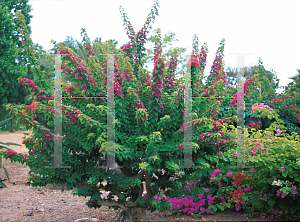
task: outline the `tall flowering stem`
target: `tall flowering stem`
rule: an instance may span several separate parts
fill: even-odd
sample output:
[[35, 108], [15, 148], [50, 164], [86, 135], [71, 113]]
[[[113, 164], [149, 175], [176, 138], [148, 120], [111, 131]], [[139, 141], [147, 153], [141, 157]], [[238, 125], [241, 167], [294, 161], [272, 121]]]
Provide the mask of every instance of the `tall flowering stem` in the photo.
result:
[[94, 56], [95, 54], [94, 50], [91, 45], [89, 37], [88, 37], [85, 29], [83, 28], [82, 27], [81, 35], [83, 38], [83, 45], [85, 50], [84, 52], [86, 57]]
[[164, 60], [162, 56], [162, 45], [160, 37], [160, 35], [158, 39], [155, 43], [154, 56], [154, 67], [153, 71], [152, 80], [153, 80], [151, 86], [152, 92], [151, 90], [150, 105], [151, 109], [150, 110], [150, 122], [153, 121], [158, 121], [164, 111], [164, 108], [162, 102], [162, 94], [164, 89], [163, 88], [163, 79], [165, 79], [165, 67]]
[[144, 43], [146, 43], [146, 37], [149, 32], [149, 27], [151, 30], [152, 26], [149, 24], [155, 20], [155, 15], [158, 15], [158, 9], [157, 9], [159, 6], [157, 1], [155, 1], [150, 13], [148, 16], [146, 21], [144, 25], [141, 29], [141, 30], [136, 33], [133, 28], [126, 13], [124, 13], [124, 9], [120, 6], [120, 11], [122, 15], [122, 17], [124, 21], [124, 25], [126, 25], [127, 33], [126, 33], [131, 41], [124, 46], [123, 50], [125, 55], [129, 57], [133, 65], [134, 71], [134, 75], [136, 75], [137, 77], [138, 71], [138, 67], [143, 67], [145, 60], [146, 55], [145, 50]]
[[173, 57], [172, 56], [169, 63], [168, 68], [166, 72], [166, 79], [164, 79], [164, 86], [165, 92], [172, 93], [174, 92], [174, 84], [176, 68], [177, 68], [178, 58], [177, 60], [178, 55], [177, 55]]
[[193, 49], [191, 58], [192, 59], [188, 62], [191, 63], [191, 83], [192, 93], [194, 93], [194, 90], [198, 85], [200, 83], [196, 84], [198, 79], [199, 82], [200, 78], [200, 73], [201, 69], [200, 67], [202, 63], [201, 59], [200, 61], [200, 56], [198, 46], [199, 43], [198, 36], [195, 34], [193, 38]]
[[[211, 68], [210, 74], [208, 77], [207, 83], [203, 92], [200, 96], [201, 97], [208, 97], [209, 101], [211, 96], [221, 97], [225, 95], [225, 87], [224, 87], [226, 82], [225, 77], [226, 79], [226, 75], [224, 71], [224, 61], [223, 63], [224, 51], [225, 39], [222, 39], [222, 40], [219, 45], [218, 51], [217, 51], [215, 59]], [[211, 109], [206, 110], [207, 114], [213, 113], [212, 116], [216, 116], [219, 112], [217, 111], [222, 103], [223, 102], [219, 101], [221, 98], [215, 98], [213, 104], [210, 104]], [[202, 51], [206, 52], [205, 51], [205, 44]], [[217, 90], [218, 94], [216, 96], [216, 92]], [[199, 81], [198, 85], [202, 83], [200, 82]]]
[[45, 71], [42, 72], [40, 68], [40, 60], [37, 56], [33, 48], [33, 43], [29, 33], [28, 28], [25, 22], [25, 18], [23, 14], [17, 10], [16, 14], [17, 18], [16, 20], [16, 24], [19, 28], [18, 30], [21, 34], [20, 38], [22, 43], [21, 54], [28, 59], [28, 64], [30, 64], [31, 71], [32, 71], [35, 82], [39, 85], [44, 85], [44, 92], [49, 95], [52, 89], [49, 80], [48, 80], [44, 77], [45, 75]]
[[202, 96], [200, 92], [204, 91], [204, 83], [202, 82], [204, 78], [204, 71], [206, 64], [206, 59], [208, 51], [208, 48], [206, 42], [201, 48], [201, 52], [199, 52], [198, 45], [198, 37], [195, 33], [193, 41], [193, 45], [192, 58], [194, 58], [192, 64], [191, 68], [192, 82], [192, 86], [193, 92], [192, 90], [193, 96], [197, 97]]

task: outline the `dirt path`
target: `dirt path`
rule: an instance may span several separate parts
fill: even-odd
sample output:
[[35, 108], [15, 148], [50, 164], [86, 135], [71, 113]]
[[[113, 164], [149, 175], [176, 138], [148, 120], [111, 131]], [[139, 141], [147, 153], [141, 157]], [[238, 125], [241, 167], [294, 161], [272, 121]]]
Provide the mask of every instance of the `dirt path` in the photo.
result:
[[9, 146], [9, 148], [14, 150], [19, 153], [28, 154], [28, 150], [22, 142], [24, 140], [21, 138], [25, 136], [26, 138], [30, 136], [23, 133], [28, 133], [28, 131], [16, 131], [14, 132], [0, 132], [0, 142], [12, 142], [20, 145], [22, 146], [15, 146], [13, 145]]
[[[115, 221], [116, 211], [107, 207], [103, 206], [97, 209], [89, 209], [85, 204], [87, 199], [83, 197], [73, 196], [71, 191], [57, 187], [49, 186], [41, 188], [34, 188], [29, 186], [28, 181], [29, 171], [28, 167], [18, 163], [13, 163], [8, 160], [3, 159], [3, 165], [7, 168], [11, 182], [5, 181], [7, 188], [0, 189], [0, 221], [12, 221], [16, 222], [31, 221], [29, 222], [45, 221], [49, 222], [54, 221], [66, 221], [70, 222], [81, 221]], [[218, 221], [272, 221], [267, 219], [256, 218], [250, 219], [243, 217], [241, 212], [237, 212], [230, 210], [232, 211], [218, 212], [214, 215], [204, 215], [206, 219], [193, 218], [187, 215], [181, 216], [161, 217], [158, 213], [147, 211], [147, 221]], [[7, 142], [14, 142], [22, 145], [23, 132], [15, 132], [13, 133], [0, 133], [0, 141]], [[16, 147], [15, 151], [19, 152], [26, 153], [26, 147]], [[6, 178], [4, 171], [0, 168], [0, 176], [2, 179]], [[94, 220], [88, 220], [82, 218], [94, 218]], [[32, 210], [32, 216], [27, 216], [30, 212]]]

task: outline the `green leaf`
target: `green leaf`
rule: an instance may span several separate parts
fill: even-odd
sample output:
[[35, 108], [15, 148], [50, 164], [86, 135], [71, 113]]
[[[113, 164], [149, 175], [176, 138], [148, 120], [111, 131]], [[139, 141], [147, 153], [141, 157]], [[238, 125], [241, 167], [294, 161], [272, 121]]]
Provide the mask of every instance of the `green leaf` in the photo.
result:
[[261, 208], [263, 207], [264, 203], [261, 201], [258, 202], [258, 207]]
[[209, 125], [208, 125], [210, 129], [213, 129], [214, 125], [210, 123]]
[[224, 209], [224, 206], [218, 205], [217, 207], [222, 211], [224, 211], [225, 207]]
[[3, 165], [2, 167], [6, 175], [9, 182], [10, 182], [9, 176], [7, 170]]
[[53, 141], [50, 141], [47, 143], [51, 146], [49, 147], [53, 147], [54, 143]]
[[229, 207], [230, 209], [231, 203], [225, 203], [225, 205], [228, 209]]
[[245, 133], [245, 137], [248, 137], [249, 135], [248, 131], [246, 129]]
[[37, 81], [39, 78], [37, 75], [34, 75], [34, 81]]
[[148, 166], [149, 168], [149, 164], [147, 163], [140, 163], [139, 165], [141, 170], [143, 170], [147, 169]]
[[275, 202], [275, 200], [271, 199], [272, 200], [268, 200], [268, 203], [271, 207], [274, 206]]
[[221, 131], [221, 132], [226, 133], [226, 131], [227, 131], [225, 127], [223, 127]]
[[[7, 186], [2, 182], [0, 182], [0, 186], [3, 186], [1, 187], [7, 188]], [[0, 177], [0, 179], [1, 179], [1, 178]]]
[[7, 145], [13, 145], [18, 146], [22, 146], [22, 145], [10, 142], [5, 142], [7, 143], [1, 142], [0, 143], [0, 144]]

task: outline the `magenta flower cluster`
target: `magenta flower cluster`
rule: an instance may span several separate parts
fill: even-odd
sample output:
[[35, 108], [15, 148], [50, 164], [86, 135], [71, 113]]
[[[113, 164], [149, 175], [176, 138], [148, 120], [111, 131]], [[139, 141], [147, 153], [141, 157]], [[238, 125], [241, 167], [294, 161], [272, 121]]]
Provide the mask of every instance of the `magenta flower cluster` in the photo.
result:
[[222, 174], [220, 170], [218, 169], [214, 169], [213, 173], [210, 178], [210, 181], [211, 183], [212, 179], [216, 177], [218, 173], [220, 173], [219, 176], [222, 177]]
[[[174, 209], [179, 209], [180, 214], [181, 213], [185, 213], [188, 215], [193, 215], [194, 213], [194, 211], [206, 212], [208, 214], [213, 214], [214, 212], [208, 209], [205, 209], [204, 206], [207, 206], [212, 204], [214, 200], [214, 197], [212, 197], [209, 195], [207, 195], [208, 200], [206, 204], [206, 198], [202, 199], [204, 196], [205, 195], [200, 193], [197, 198], [201, 199], [197, 202], [194, 202], [193, 198], [191, 196], [189, 197], [185, 197], [181, 199], [173, 198], [169, 198], [165, 197], [165, 201], [167, 201], [171, 203], [172, 205], [171, 209], [163, 213], [166, 214], [168, 214], [166, 213], [176, 210]], [[155, 197], [154, 198], [159, 200], [160, 202], [161, 198]]]
[[[163, 57], [161, 56], [162, 50], [162, 48], [161, 41], [156, 41], [155, 45], [156, 45], [155, 49], [154, 50], [154, 60], [153, 79], [153, 83], [151, 87], [152, 89], [152, 99], [155, 99], [155, 97], [160, 98], [163, 91], [163, 84], [162, 80], [165, 79], [164, 68], [165, 67]], [[163, 104], [159, 104], [159, 107], [162, 112], [164, 111]]]
[[[245, 92], [249, 91], [249, 87], [254, 84], [253, 80], [256, 80], [252, 77], [250, 77], [248, 81], [248, 78], [244, 84], [244, 96], [246, 96], [246, 93]], [[236, 93], [234, 97], [230, 103], [230, 106], [235, 105], [233, 106], [237, 106], [236, 101], [237, 103], [237, 97], [238, 93]], [[251, 85], [250, 83], [251, 81]]]
[[6, 150], [6, 152], [5, 150], [6, 154], [4, 154], [7, 158], [11, 158], [12, 156], [16, 156], [17, 155], [23, 158], [27, 157], [30, 155], [28, 154], [23, 154], [19, 153], [19, 155], [16, 151]]
[[[38, 96], [32, 98], [35, 100], [49, 99], [48, 100], [55, 98], [53, 97], [47, 96], [47, 94], [43, 91], [38, 91], [39, 87], [35, 85], [32, 81], [32, 80], [26, 78], [22, 78], [20, 81], [20, 82], [23, 86], [32, 87], [34, 92], [33, 95], [34, 97], [37, 94], [42, 95], [44, 96]], [[29, 90], [28, 88], [27, 90]]]
[[177, 58], [173, 58], [173, 56], [170, 60], [169, 65], [167, 71], [168, 76], [164, 79], [165, 88], [168, 89], [173, 89], [174, 87], [174, 81], [175, 79], [173, 73], [175, 73], [177, 66], [178, 61]]
[[[66, 59], [70, 59], [72, 63], [75, 68], [67, 68], [71, 66], [70, 65], [62, 64], [61, 69], [62, 67], [62, 71], [66, 76], [71, 75], [71, 77], [76, 78], [79, 80], [84, 82], [85, 84], [82, 88], [80, 85], [80, 89], [81, 87], [85, 92], [87, 89], [87, 87], [96, 88], [94, 89], [98, 88], [96, 82], [91, 73], [92, 69], [87, 70], [87, 66], [82, 59], [79, 58], [79, 55], [76, 59], [75, 56], [68, 50], [70, 49], [64, 49], [63, 45], [61, 45], [61, 50], [60, 48], [59, 54], [66, 54]], [[100, 84], [99, 82], [98, 85]]]

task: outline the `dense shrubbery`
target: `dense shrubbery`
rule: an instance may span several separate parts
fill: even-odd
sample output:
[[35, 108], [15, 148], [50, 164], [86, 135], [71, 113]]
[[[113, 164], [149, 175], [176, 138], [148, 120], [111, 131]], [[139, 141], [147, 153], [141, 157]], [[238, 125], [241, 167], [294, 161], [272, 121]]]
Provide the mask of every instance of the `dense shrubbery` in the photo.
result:
[[[253, 128], [247, 135], [245, 142], [245, 160], [246, 166], [251, 166], [251, 168], [245, 168], [241, 173], [241, 169], [229, 168], [237, 165], [237, 154], [234, 146], [211, 157], [212, 163], [217, 163], [217, 167], [211, 167], [211, 164], [203, 160], [201, 172], [196, 170], [193, 174], [187, 176], [188, 183], [181, 186], [182, 192], [179, 194], [168, 189], [164, 194], [169, 197], [175, 209], [169, 213], [178, 213], [183, 212], [196, 215], [203, 213], [208, 213], [215, 212], [217, 208], [222, 210], [226, 206], [230, 206], [238, 211], [241, 209], [249, 216], [257, 216], [273, 218], [279, 217], [288, 220], [299, 220], [299, 200], [297, 190], [299, 191], [300, 181], [299, 175], [300, 163], [299, 153], [300, 149], [299, 135], [295, 134], [291, 136], [282, 133], [285, 129], [275, 112], [271, 111], [267, 108], [263, 108], [257, 116], [265, 115], [273, 119], [272, 126], [264, 131], [261, 130], [257, 131]], [[208, 209], [204, 208], [208, 205]], [[181, 203], [176, 205], [176, 202]], [[225, 124], [226, 128], [229, 126]]]

